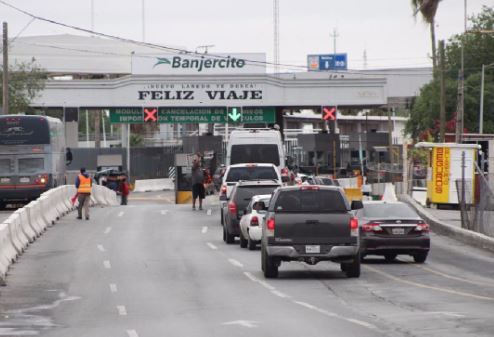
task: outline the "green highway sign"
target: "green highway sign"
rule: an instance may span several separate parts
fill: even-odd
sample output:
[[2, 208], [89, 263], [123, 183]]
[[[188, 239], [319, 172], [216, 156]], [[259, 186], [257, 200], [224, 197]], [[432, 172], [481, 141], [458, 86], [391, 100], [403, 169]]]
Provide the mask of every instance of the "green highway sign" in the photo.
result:
[[276, 123], [276, 112], [275, 107], [176, 107], [110, 107], [110, 123], [131, 123], [135, 124], [146, 123], [184, 124], [193, 123], [217, 123], [221, 124], [230, 123], [241, 123], [245, 124], [262, 123]]
[[160, 107], [158, 110], [158, 123], [171, 123], [175, 124], [190, 123], [226, 123], [226, 107], [183, 107], [185, 108], [177, 107]]
[[131, 123], [136, 124], [143, 123], [144, 119], [143, 114], [143, 107], [113, 107], [109, 108], [110, 114], [110, 123]]

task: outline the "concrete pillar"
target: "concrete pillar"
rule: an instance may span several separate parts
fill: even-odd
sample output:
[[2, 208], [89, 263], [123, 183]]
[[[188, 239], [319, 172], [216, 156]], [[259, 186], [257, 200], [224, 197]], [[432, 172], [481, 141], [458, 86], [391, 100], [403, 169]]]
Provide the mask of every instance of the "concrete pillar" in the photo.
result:
[[488, 143], [489, 150], [488, 153], [488, 162], [489, 172], [488, 176], [489, 182], [489, 186], [491, 190], [494, 190], [494, 140], [489, 140]]
[[77, 148], [78, 146], [78, 122], [76, 121], [74, 122], [65, 122], [65, 132], [66, 146], [72, 148]]

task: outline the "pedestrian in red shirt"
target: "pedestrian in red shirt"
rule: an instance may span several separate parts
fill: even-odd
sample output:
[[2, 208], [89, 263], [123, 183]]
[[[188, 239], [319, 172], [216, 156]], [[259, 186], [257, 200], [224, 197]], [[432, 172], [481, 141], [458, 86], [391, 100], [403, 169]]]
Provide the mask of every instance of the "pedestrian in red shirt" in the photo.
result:
[[127, 205], [127, 203], [129, 192], [129, 186], [126, 180], [126, 177], [123, 177], [123, 178], [120, 185], [121, 203], [121, 205]]

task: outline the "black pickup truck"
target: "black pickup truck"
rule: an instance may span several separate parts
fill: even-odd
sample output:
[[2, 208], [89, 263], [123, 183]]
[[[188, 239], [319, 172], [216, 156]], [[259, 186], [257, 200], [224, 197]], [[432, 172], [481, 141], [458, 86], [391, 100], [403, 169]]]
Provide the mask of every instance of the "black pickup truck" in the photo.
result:
[[361, 201], [353, 201], [350, 207], [343, 190], [336, 186], [325, 186], [303, 185], [278, 188], [272, 198], [263, 224], [261, 246], [261, 257], [262, 269], [265, 277], [273, 278], [278, 276], [278, 269], [282, 261], [300, 261], [313, 265], [321, 261], [331, 261], [340, 263], [342, 271], [349, 277], [360, 277], [359, 235], [358, 220], [351, 214], [351, 210], [363, 208]]

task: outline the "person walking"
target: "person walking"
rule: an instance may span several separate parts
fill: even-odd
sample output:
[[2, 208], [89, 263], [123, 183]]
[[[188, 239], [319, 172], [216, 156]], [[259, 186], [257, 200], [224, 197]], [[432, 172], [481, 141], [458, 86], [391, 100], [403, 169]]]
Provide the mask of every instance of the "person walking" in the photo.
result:
[[128, 198], [129, 192], [129, 186], [126, 180], [126, 179], [125, 175], [122, 179], [120, 187], [121, 201], [121, 205], [127, 205]]
[[205, 197], [205, 189], [203, 184], [204, 180], [204, 173], [201, 166], [201, 161], [200, 159], [194, 160], [192, 170], [192, 194], [193, 198], [192, 209], [195, 210], [196, 208], [196, 200], [199, 199], [199, 210], [202, 210], [202, 202]]
[[87, 220], [89, 220], [89, 211], [91, 191], [92, 184], [92, 180], [87, 173], [85, 168], [81, 168], [78, 176], [75, 181], [75, 187], [77, 188], [78, 198], [78, 215], [77, 219], [82, 219], [82, 211], [84, 208], [85, 218]]

